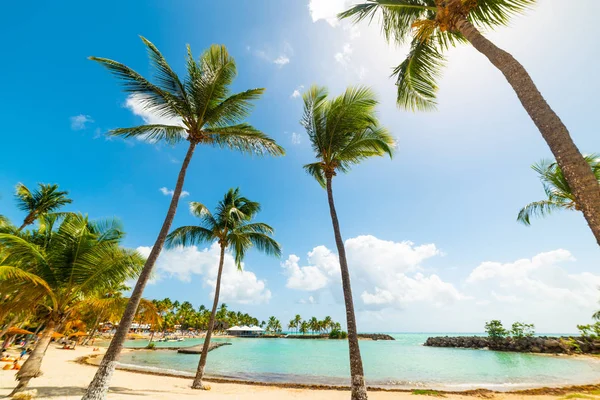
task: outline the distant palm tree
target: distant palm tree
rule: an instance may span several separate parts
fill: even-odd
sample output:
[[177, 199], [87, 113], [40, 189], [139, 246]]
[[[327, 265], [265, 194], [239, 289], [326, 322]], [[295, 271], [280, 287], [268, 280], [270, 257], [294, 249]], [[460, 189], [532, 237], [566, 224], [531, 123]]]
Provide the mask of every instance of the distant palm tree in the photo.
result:
[[72, 200], [67, 197], [68, 191], [59, 191], [57, 184], [38, 184], [39, 189], [32, 191], [20, 182], [16, 187], [16, 191], [15, 196], [17, 201], [17, 205], [19, 209], [27, 213], [22, 225], [18, 228], [19, 232], [27, 226], [33, 224], [39, 217], [57, 210], [65, 205], [72, 203]]
[[327, 89], [314, 86], [303, 95], [304, 103], [304, 115], [302, 123], [309, 136], [317, 161], [304, 166], [305, 170], [316, 179], [318, 183], [326, 189], [335, 239], [339, 257], [347, 320], [352, 384], [352, 400], [367, 399], [362, 361], [359, 347], [348, 265], [343, 241], [334, 202], [332, 187], [332, 179], [339, 172], [348, 172], [352, 166], [368, 158], [387, 154], [391, 157], [393, 152], [394, 140], [385, 128], [381, 127], [375, 113], [376, 99], [371, 90], [365, 87], [349, 88], [341, 96], [328, 100]]
[[[581, 211], [582, 209], [577, 203], [574, 195], [562, 171], [556, 162], [551, 160], [542, 160], [539, 163], [532, 165], [532, 169], [538, 173], [547, 197], [547, 199], [531, 203], [520, 210], [517, 220], [526, 225], [530, 225], [530, 218], [533, 216], [543, 217], [555, 211], [562, 210], [574, 210]], [[600, 182], [600, 154], [592, 154], [585, 156], [585, 158], [596, 178]]]
[[545, 139], [571, 187], [575, 198], [600, 245], [600, 186], [571, 137], [567, 128], [543, 97], [525, 68], [509, 53], [501, 49], [481, 34], [478, 28], [488, 29], [507, 25], [512, 16], [523, 13], [534, 4], [534, 0], [368, 0], [363, 3], [355, 5], [338, 16], [342, 18], [352, 18], [356, 21], [365, 20], [371, 21], [379, 13], [383, 32], [386, 40], [404, 44], [412, 35], [411, 47], [408, 56], [393, 72], [397, 77], [397, 102], [399, 106], [410, 109], [425, 110], [435, 108], [437, 84], [441, 69], [446, 62], [443, 52], [458, 44], [469, 42], [497, 68], [501, 71], [517, 95], [521, 103]]
[[292, 330], [296, 329], [295, 319], [291, 319], [288, 324], [288, 330], [292, 331]]
[[310, 328], [310, 327], [307, 321], [302, 321], [300, 325], [300, 331], [303, 335], [307, 333]]
[[301, 317], [298, 313], [294, 318], [293, 320], [294, 326], [296, 328], [296, 332], [297, 334], [299, 327], [300, 329], [300, 323], [301, 325], [302, 319]]
[[323, 322], [323, 328], [326, 330], [328, 330], [332, 328], [333, 321], [331, 317], [330, 316], [326, 316], [322, 322]]
[[141, 270], [145, 260], [136, 251], [120, 248], [119, 243], [124, 235], [117, 221], [95, 222], [89, 221], [87, 217], [77, 214], [68, 214], [55, 229], [50, 229], [47, 223], [43, 232], [31, 234], [29, 238], [8, 234], [0, 234], [0, 245], [2, 249], [4, 265], [19, 269], [31, 276], [37, 276], [37, 280], [31, 280], [26, 276], [15, 274], [12, 278], [0, 280], [0, 293], [11, 293], [16, 291], [25, 294], [10, 304], [4, 304], [3, 307], [18, 309], [40, 305], [46, 310], [44, 329], [30, 356], [17, 374], [18, 384], [13, 393], [24, 390], [31, 379], [39, 376], [42, 361], [55, 329], [70, 318], [77, 308], [86, 307], [85, 299], [102, 291], [119, 285], [126, 280], [136, 277]]
[[313, 334], [319, 331], [319, 322], [317, 318], [315, 317], [311, 317], [311, 320], [310, 318], [309, 323], [310, 329]]
[[[217, 241], [220, 247], [220, 254], [213, 306], [211, 316], [202, 351], [196, 375], [192, 387], [199, 390], [204, 387], [202, 383], [212, 333], [217, 312], [225, 254], [226, 250], [230, 249], [233, 253], [238, 270], [242, 269], [242, 262], [248, 250], [253, 247], [267, 254], [280, 256], [281, 252], [279, 244], [271, 236], [274, 230], [266, 223], [250, 222], [260, 210], [260, 204], [241, 196], [239, 189], [230, 189], [218, 204], [214, 215], [205, 206], [197, 202], [190, 203], [190, 209], [193, 215], [201, 220], [201, 224], [197, 226], [184, 226], [176, 229], [167, 236], [167, 247], [195, 245], [210, 242]], [[227, 311], [227, 306], [223, 304], [220, 311]]]
[[118, 128], [111, 131], [111, 135], [127, 138], [133, 137], [154, 142], [159, 141], [174, 144], [184, 140], [189, 143], [187, 152], [181, 167], [167, 214], [147, 261], [131, 295], [131, 299], [99, 367], [83, 398], [85, 400], [100, 400], [105, 398], [113, 371], [144, 289], [172, 224], [184, 183], [186, 172], [197, 144], [215, 147], [223, 147], [255, 154], [284, 155], [284, 150], [266, 135], [243, 121], [249, 114], [252, 108], [252, 102], [261, 96], [265, 89], [252, 89], [232, 95], [229, 88], [237, 74], [236, 64], [224, 46], [212, 45], [196, 62], [188, 45], [187, 76], [183, 81], [179, 78], [156, 47], [148, 39], [142, 38], [147, 48], [151, 62], [157, 74], [156, 83], [152, 83], [130, 68], [116, 61], [95, 57], [90, 57], [104, 66], [124, 83], [125, 91], [139, 99], [146, 110], [174, 120], [171, 125], [151, 124], [128, 128]]

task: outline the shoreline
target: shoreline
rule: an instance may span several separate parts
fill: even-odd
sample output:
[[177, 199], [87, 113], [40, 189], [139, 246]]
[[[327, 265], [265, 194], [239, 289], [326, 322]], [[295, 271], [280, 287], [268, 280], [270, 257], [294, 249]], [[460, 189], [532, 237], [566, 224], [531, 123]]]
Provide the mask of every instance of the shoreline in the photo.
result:
[[[481, 396], [487, 394], [536, 395], [564, 395], [570, 393], [600, 391], [600, 377], [598, 383], [549, 387], [538, 387], [510, 390], [498, 390], [482, 388], [474, 388], [463, 390], [438, 389], [431, 387], [395, 387], [367, 386], [368, 390], [373, 392], [406, 393], [411, 394], [415, 391], [431, 391], [447, 395]], [[269, 387], [283, 389], [292, 389], [329, 391], [347, 391], [351, 389], [349, 385], [320, 384], [289, 382], [270, 382], [215, 376], [206, 376], [204, 380], [212, 383], [242, 385], [261, 387]], [[146, 369], [142, 366], [117, 365], [116, 369], [130, 373], [155, 376], [160, 376], [179, 379], [193, 379], [193, 372], [173, 370], [178, 372], [170, 372], [158, 369], [154, 371]], [[79, 358], [73, 361], [86, 366], [97, 367], [103, 354], [91, 354]], [[588, 355], [575, 355], [559, 354], [563, 356], [599, 360], [595, 357]], [[138, 349], [124, 349], [124, 351], [135, 351]], [[543, 356], [553, 356], [550, 354], [535, 354]], [[191, 374], [189, 376], [183, 375], [187, 373]]]

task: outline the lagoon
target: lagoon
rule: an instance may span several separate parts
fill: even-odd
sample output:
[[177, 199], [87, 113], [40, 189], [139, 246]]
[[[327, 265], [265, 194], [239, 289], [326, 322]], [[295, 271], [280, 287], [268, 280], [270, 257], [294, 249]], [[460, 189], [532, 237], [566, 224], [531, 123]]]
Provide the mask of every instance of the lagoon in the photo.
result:
[[[360, 341], [367, 382], [370, 386], [377, 386], [389, 388], [427, 388], [449, 390], [462, 390], [481, 388], [503, 391], [548, 386], [562, 386], [600, 382], [600, 361], [589, 357], [579, 357], [500, 352], [479, 350], [423, 347], [423, 343], [431, 334], [413, 333], [392, 334], [396, 341]], [[208, 375], [243, 380], [270, 382], [341, 385], [347, 385], [349, 380], [348, 349], [347, 340], [256, 339], [249, 338], [214, 338], [214, 342], [229, 341], [233, 346], [225, 346], [210, 352], [206, 369]], [[142, 369], [190, 375], [195, 371], [200, 355], [179, 354], [174, 351], [151, 351], [139, 350], [123, 354], [119, 363]], [[190, 346], [202, 343], [203, 339], [187, 339], [179, 343], [156, 343], [157, 347], [174, 346]], [[126, 343], [126, 347], [144, 347], [148, 341], [134, 340]]]

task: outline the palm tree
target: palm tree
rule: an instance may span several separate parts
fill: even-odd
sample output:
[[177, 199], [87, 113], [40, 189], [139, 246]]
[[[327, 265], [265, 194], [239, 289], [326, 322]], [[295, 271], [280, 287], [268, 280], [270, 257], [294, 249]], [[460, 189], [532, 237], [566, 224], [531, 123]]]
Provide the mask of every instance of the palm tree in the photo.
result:
[[600, 244], [600, 185], [572, 139], [567, 128], [546, 101], [523, 66], [509, 53], [501, 49], [481, 34], [478, 28], [492, 28], [507, 25], [512, 16], [524, 12], [534, 4], [536, 0], [368, 0], [354, 6], [339, 15], [340, 18], [353, 18], [356, 22], [365, 19], [370, 21], [379, 12], [384, 37], [402, 44], [412, 35], [411, 47], [408, 56], [393, 72], [397, 77], [397, 102], [400, 107], [416, 110], [426, 110], [435, 108], [437, 86], [436, 81], [440, 75], [440, 70], [445, 64], [444, 51], [460, 43], [469, 42], [497, 68], [501, 71], [517, 95], [521, 103], [545, 139], [571, 187], [577, 203], [584, 215], [598, 243]]
[[311, 331], [313, 334], [319, 330], [319, 322], [317, 318], [316, 317], [312, 317], [309, 321], [309, 324]]
[[[273, 230], [268, 224], [257, 222], [250, 222], [260, 210], [260, 204], [241, 196], [239, 188], [229, 190], [218, 204], [214, 215], [203, 204], [196, 202], [190, 202], [190, 212], [202, 221], [199, 226], [184, 226], [176, 229], [167, 236], [167, 247], [186, 246], [217, 241], [220, 247], [220, 254], [213, 306], [211, 316], [195, 378], [192, 386], [195, 390], [204, 388], [202, 382], [212, 333], [217, 312], [225, 254], [228, 249], [232, 250], [238, 270], [242, 270], [242, 262], [248, 250], [253, 247], [267, 254], [280, 256], [281, 252], [279, 244], [271, 237]], [[227, 308], [224, 303], [220, 310], [226, 315]]]
[[332, 328], [333, 323], [334, 324], [332, 319], [330, 316], [326, 316], [322, 322], [323, 322], [323, 327], [326, 331]]
[[288, 330], [290, 330], [290, 331], [296, 328], [295, 320], [293, 319], [291, 319], [288, 324]]
[[103, 58], [91, 57], [123, 81], [125, 91], [141, 100], [146, 110], [181, 122], [173, 125], [150, 124], [128, 128], [119, 128], [111, 131], [111, 135], [127, 138], [131, 137], [174, 144], [184, 140], [188, 141], [188, 149], [180, 170], [168, 211], [162, 226], [115, 334], [97, 371], [83, 398], [85, 400], [99, 400], [105, 398], [113, 371], [143, 292], [172, 224], [184, 183], [186, 172], [197, 145], [208, 145], [256, 154], [284, 155], [284, 150], [266, 135], [243, 121], [249, 114], [252, 108], [252, 102], [261, 96], [263, 89], [251, 89], [235, 94], [230, 94], [230, 87], [237, 73], [236, 64], [224, 46], [212, 45], [196, 62], [188, 45], [187, 76], [183, 81], [179, 78], [156, 47], [150, 41], [141, 37], [148, 50], [150, 59], [157, 74], [156, 83], [152, 83], [130, 68], [118, 62]]
[[[530, 203], [520, 210], [517, 220], [526, 225], [530, 225], [530, 218], [533, 216], [543, 217], [555, 211], [564, 209], [582, 211], [578, 205], [571, 189], [561, 169], [556, 162], [549, 160], [542, 160], [539, 163], [532, 165], [532, 169], [538, 173], [547, 197], [546, 199]], [[600, 155], [596, 154], [586, 155], [585, 158], [596, 178], [600, 183]]]
[[308, 322], [304, 321], [302, 321], [300, 325], [300, 332], [304, 335], [309, 330], [309, 326]]
[[17, 183], [15, 197], [17, 201], [17, 205], [19, 209], [27, 213], [23, 223], [18, 230], [21, 231], [27, 226], [33, 224], [35, 220], [44, 215], [53, 212], [66, 205], [72, 203], [72, 200], [67, 197], [68, 192], [58, 190], [58, 185], [54, 184], [46, 184], [38, 183], [39, 189], [32, 191], [23, 184]]
[[385, 128], [381, 127], [375, 113], [376, 100], [373, 93], [367, 87], [348, 88], [344, 94], [331, 100], [327, 100], [328, 94], [327, 89], [314, 86], [303, 95], [304, 103], [304, 115], [302, 123], [309, 136], [317, 161], [304, 166], [305, 170], [316, 179], [319, 184], [326, 188], [334, 234], [339, 257], [347, 319], [352, 387], [352, 399], [367, 399], [362, 360], [360, 354], [348, 266], [332, 191], [332, 179], [339, 172], [348, 172], [352, 166], [370, 157], [388, 154], [391, 158], [395, 141]]
[[299, 328], [302, 321], [302, 319], [300, 315], [298, 314], [296, 314], [293, 320], [295, 329], [297, 334]]
[[[32, 378], [39, 376], [42, 360], [55, 329], [66, 321], [79, 309], [85, 306], [85, 299], [90, 296], [94, 296], [99, 292], [119, 285], [127, 279], [135, 278], [140, 272], [145, 261], [136, 251], [120, 248], [119, 243], [124, 235], [117, 221], [92, 222], [85, 216], [78, 214], [68, 214], [54, 230], [47, 223], [44, 233], [31, 233], [27, 239], [20, 235], [0, 233], [0, 246], [3, 250], [4, 265], [22, 270], [26, 275], [15, 274], [12, 278], [0, 280], [0, 290], [2, 294], [16, 292], [28, 294], [19, 299], [14, 305], [17, 309], [25, 304], [33, 307], [39, 305], [44, 307], [46, 315], [42, 334], [30, 356], [17, 374], [18, 384], [13, 393], [23, 390]], [[35, 280], [28, 277], [37, 276]]]

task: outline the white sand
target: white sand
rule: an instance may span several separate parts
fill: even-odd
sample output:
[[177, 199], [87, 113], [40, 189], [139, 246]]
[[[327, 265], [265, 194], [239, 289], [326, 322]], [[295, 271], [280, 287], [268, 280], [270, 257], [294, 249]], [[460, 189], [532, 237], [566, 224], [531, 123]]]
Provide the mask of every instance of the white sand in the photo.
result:
[[[286, 400], [291, 399], [340, 400], [348, 400], [350, 396], [349, 391], [294, 389], [236, 384], [210, 383], [211, 391], [191, 390], [191, 379], [147, 375], [117, 370], [113, 377], [108, 399], [206, 399], [211, 400], [236, 399]], [[80, 399], [96, 370], [94, 366], [82, 365], [73, 361], [79, 358], [93, 353], [91, 347], [80, 347], [75, 350], [65, 350], [57, 349], [56, 345], [50, 345], [42, 366], [43, 376], [31, 381], [30, 388], [38, 391], [38, 398], [51, 400], [66, 399], [72, 400]], [[435, 397], [413, 395], [409, 393], [387, 392], [370, 392], [369, 399], [378, 400], [394, 399], [415, 400], [433, 400]], [[13, 379], [16, 371], [0, 370], [0, 396], [8, 395], [17, 382]], [[494, 394], [494, 398], [500, 400], [534, 399], [545, 400], [554, 399], [550, 396], [528, 396], [504, 394]], [[448, 399], [457, 400], [462, 399], [473, 400], [474, 396], [450, 395]], [[0, 368], [6, 363], [0, 363]]]

